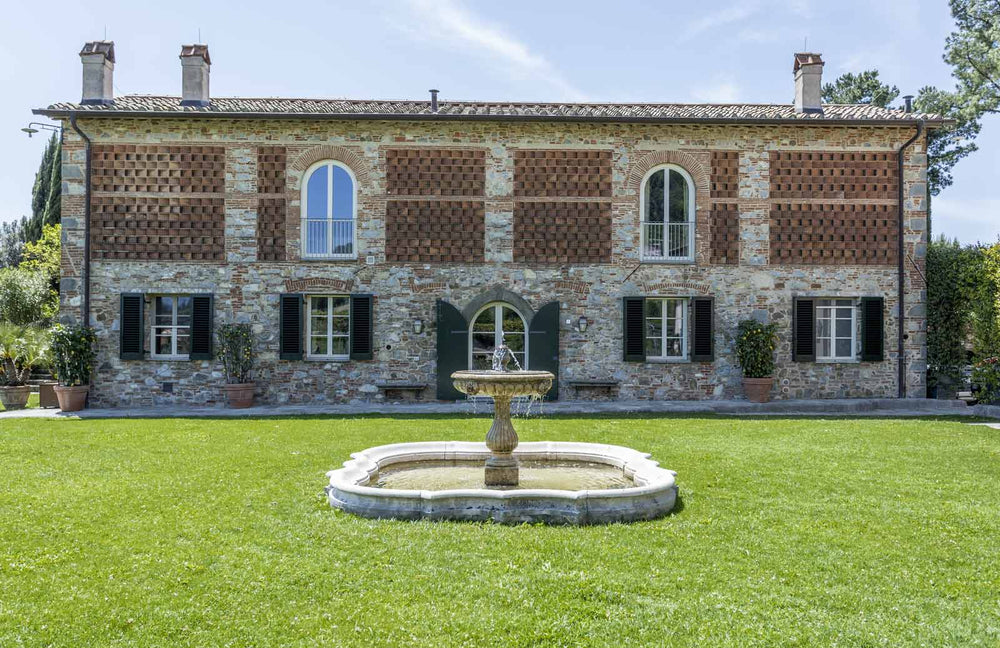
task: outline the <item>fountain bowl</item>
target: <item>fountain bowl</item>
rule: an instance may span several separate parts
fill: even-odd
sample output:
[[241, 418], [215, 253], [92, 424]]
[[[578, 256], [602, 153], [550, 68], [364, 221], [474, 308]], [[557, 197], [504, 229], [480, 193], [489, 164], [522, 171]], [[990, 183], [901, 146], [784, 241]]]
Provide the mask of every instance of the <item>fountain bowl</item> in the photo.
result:
[[512, 371], [478, 370], [464, 370], [455, 372], [451, 376], [457, 390], [470, 396], [512, 397], [527, 396], [539, 397], [545, 394], [551, 387], [555, 375], [547, 371], [522, 370]]
[[490, 520], [501, 523], [598, 524], [654, 519], [667, 514], [675, 505], [677, 494], [674, 471], [662, 468], [646, 453], [620, 446], [578, 442], [527, 442], [519, 445], [512, 453], [518, 461], [581, 462], [606, 465], [619, 470], [635, 485], [629, 487], [600, 490], [508, 489], [477, 488], [442, 490], [405, 490], [377, 487], [380, 473], [394, 465], [451, 462], [486, 462], [491, 456], [491, 451], [484, 443], [453, 441], [390, 444], [371, 448], [353, 454], [343, 467], [328, 473], [330, 480], [326, 490], [331, 506], [362, 517], [375, 518], [481, 521]]

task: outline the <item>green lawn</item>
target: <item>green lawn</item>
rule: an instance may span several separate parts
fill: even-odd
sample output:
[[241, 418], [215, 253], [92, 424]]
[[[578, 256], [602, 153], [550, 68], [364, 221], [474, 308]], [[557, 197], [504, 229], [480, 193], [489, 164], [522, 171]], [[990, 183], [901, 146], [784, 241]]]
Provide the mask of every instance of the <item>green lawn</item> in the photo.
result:
[[618, 443], [649, 451], [665, 466], [677, 470], [682, 504], [674, 514], [656, 522], [583, 528], [362, 520], [331, 510], [322, 494], [325, 474], [358, 449], [396, 441], [482, 438], [489, 421], [470, 417], [105, 421], [0, 420], [0, 646], [658, 646], [1000, 646], [1000, 431], [957, 421], [845, 419], [841, 420], [697, 418], [543, 418], [517, 422], [523, 440], [559, 439]]

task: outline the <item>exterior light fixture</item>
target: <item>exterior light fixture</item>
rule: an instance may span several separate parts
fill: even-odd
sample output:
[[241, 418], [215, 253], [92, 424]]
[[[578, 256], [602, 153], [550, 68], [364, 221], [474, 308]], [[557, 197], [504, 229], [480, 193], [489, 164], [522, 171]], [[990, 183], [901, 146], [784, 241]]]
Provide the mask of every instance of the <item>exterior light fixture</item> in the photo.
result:
[[588, 320], [585, 316], [581, 316], [578, 321], [578, 330], [582, 333], [586, 332], [588, 325]]
[[423, 322], [421, 318], [417, 318], [413, 320], [413, 331], [416, 335], [422, 333], [423, 329]]
[[62, 128], [51, 124], [47, 124], [36, 122], [30, 122], [27, 126], [21, 129], [21, 131], [27, 134], [29, 138], [33, 135], [39, 132], [39, 129], [47, 130], [55, 132], [61, 132]]

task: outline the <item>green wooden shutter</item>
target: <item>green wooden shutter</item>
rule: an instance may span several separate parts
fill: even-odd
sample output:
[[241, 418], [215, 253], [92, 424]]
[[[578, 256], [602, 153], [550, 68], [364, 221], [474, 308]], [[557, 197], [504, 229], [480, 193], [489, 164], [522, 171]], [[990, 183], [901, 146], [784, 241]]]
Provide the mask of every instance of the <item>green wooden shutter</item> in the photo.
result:
[[815, 300], [811, 298], [793, 298], [793, 339], [792, 344], [794, 361], [805, 362], [813, 362], [816, 358]]
[[212, 294], [205, 294], [201, 295], [192, 295], [191, 344], [191, 351], [189, 356], [190, 360], [211, 360], [213, 351], [214, 298]]
[[445, 300], [438, 300], [436, 308], [437, 344], [437, 398], [443, 400], [456, 400], [465, 398], [464, 394], [455, 389], [451, 376], [452, 372], [468, 369], [469, 340], [468, 335], [468, 322], [459, 310]]
[[623, 297], [623, 360], [629, 362], [646, 362], [644, 329], [645, 325], [644, 318], [645, 299], [641, 297]]
[[144, 358], [144, 311], [145, 295], [140, 293], [121, 293], [120, 298], [120, 358], [124, 360], [140, 360]]
[[303, 334], [302, 315], [303, 296], [299, 294], [282, 294], [280, 298], [279, 315], [280, 319], [279, 332], [279, 359], [284, 360], [301, 360], [303, 356], [303, 347], [302, 338]]
[[713, 312], [714, 300], [710, 297], [692, 298], [692, 349], [691, 360], [695, 362], [712, 362], [714, 358], [714, 316]]
[[351, 295], [350, 310], [350, 358], [354, 360], [372, 360], [374, 356], [373, 335], [373, 296], [369, 294]]
[[559, 352], [559, 328], [560, 304], [557, 300], [544, 305], [536, 312], [529, 325], [528, 368], [534, 370], [549, 371], [556, 377], [550, 389], [543, 398], [547, 400], [558, 400]]
[[861, 303], [862, 325], [861, 329], [862, 343], [862, 352], [861, 357], [862, 361], [880, 362], [884, 360], [884, 299], [880, 297], [863, 297]]

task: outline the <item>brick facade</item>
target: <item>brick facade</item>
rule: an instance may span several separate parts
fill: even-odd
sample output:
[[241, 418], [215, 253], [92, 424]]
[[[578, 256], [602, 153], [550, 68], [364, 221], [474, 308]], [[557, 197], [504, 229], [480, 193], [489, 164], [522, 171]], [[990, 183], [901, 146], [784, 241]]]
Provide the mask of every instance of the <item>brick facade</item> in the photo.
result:
[[[923, 138], [906, 151], [903, 179], [895, 178], [895, 151], [914, 133], [911, 127], [828, 126], [819, 124], [753, 126], [480, 122], [442, 124], [422, 122], [80, 118], [79, 123], [105, 157], [93, 198], [92, 322], [99, 331], [99, 364], [92, 397], [95, 405], [219, 402], [220, 367], [217, 361], [120, 360], [117, 354], [120, 292], [215, 294], [216, 321], [249, 321], [260, 340], [259, 398], [266, 402], [326, 402], [381, 398], [377, 384], [396, 380], [434, 384], [436, 361], [435, 302], [443, 298], [462, 309], [496, 286], [512, 291], [534, 309], [556, 299], [561, 303], [560, 358], [561, 398], [573, 398], [572, 379], [617, 379], [620, 398], [733, 398], [742, 394], [731, 334], [738, 320], [755, 315], [780, 324], [776, 397], [895, 396], [896, 334], [901, 321], [896, 302], [895, 182], [904, 182], [904, 244], [907, 257], [905, 326], [908, 395], [922, 395], [925, 367], [925, 288], [921, 276], [926, 250], [926, 152]], [[324, 362], [278, 360], [278, 295], [298, 291], [375, 294], [375, 358], [370, 361]], [[715, 297], [715, 360], [711, 363], [623, 363], [621, 300], [625, 295]], [[800, 296], [886, 298], [886, 356], [884, 362], [806, 363], [791, 361], [791, 299]], [[300, 246], [301, 181], [306, 168], [322, 159], [336, 159], [350, 168], [357, 181], [357, 259], [337, 261], [302, 261]], [[641, 180], [664, 162], [681, 165], [696, 183], [695, 262], [681, 265], [640, 263], [638, 211]], [[68, 128], [63, 145], [63, 319], [79, 318], [83, 238], [83, 146]], [[583, 334], [574, 327], [581, 315], [591, 322]]]

